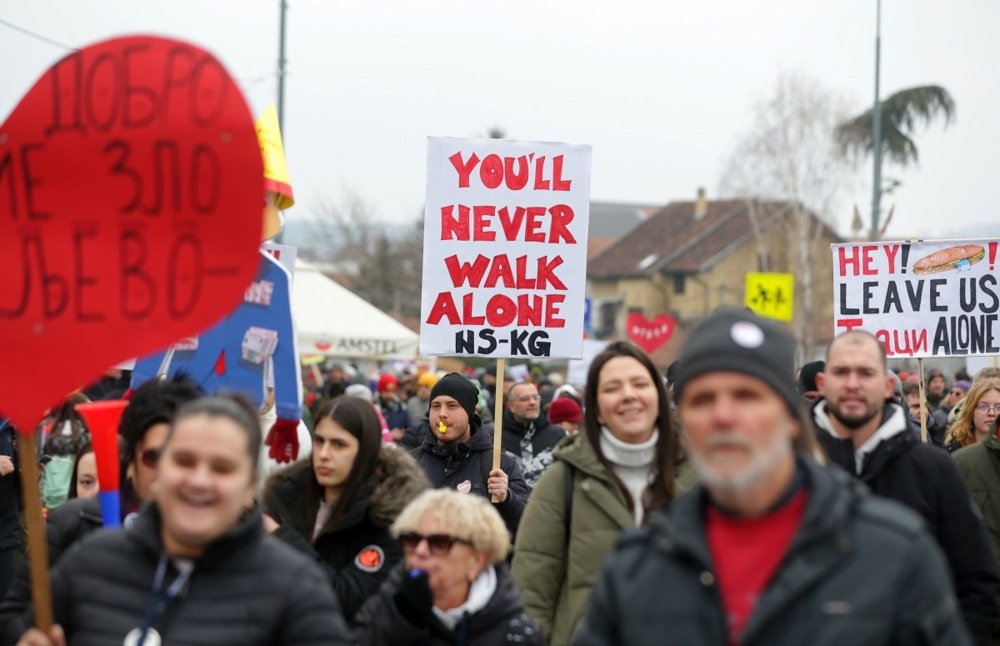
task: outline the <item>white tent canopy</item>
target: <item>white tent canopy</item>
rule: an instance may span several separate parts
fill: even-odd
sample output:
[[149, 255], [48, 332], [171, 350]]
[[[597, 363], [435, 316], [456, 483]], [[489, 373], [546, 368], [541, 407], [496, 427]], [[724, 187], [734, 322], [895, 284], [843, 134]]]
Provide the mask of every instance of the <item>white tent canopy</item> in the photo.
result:
[[292, 302], [299, 352], [305, 354], [325, 354], [329, 356], [373, 359], [410, 358], [417, 356], [419, 338], [417, 334], [369, 303], [325, 276], [314, 266], [301, 260], [296, 260], [292, 294]]

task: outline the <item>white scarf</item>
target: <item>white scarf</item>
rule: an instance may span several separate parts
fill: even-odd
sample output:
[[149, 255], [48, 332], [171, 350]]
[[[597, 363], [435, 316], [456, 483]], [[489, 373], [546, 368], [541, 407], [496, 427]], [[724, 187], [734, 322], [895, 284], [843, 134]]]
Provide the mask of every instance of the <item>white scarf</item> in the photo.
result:
[[656, 448], [658, 437], [658, 429], [654, 429], [652, 435], [646, 442], [635, 444], [623, 442], [614, 436], [606, 427], [602, 426], [600, 440], [602, 453], [611, 465], [613, 470], [626, 487], [632, 499], [634, 519], [637, 527], [641, 522], [644, 510], [642, 499], [645, 490], [653, 477]]

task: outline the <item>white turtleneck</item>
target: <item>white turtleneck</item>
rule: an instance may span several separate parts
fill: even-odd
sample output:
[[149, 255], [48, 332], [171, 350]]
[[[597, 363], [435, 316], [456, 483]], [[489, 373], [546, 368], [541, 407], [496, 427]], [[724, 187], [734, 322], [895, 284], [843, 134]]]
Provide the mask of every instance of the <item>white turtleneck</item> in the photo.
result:
[[653, 474], [656, 446], [658, 438], [658, 430], [654, 429], [650, 439], [645, 442], [637, 444], [626, 443], [616, 438], [607, 428], [602, 426], [600, 439], [602, 453], [611, 465], [614, 472], [626, 487], [632, 499], [634, 519], [637, 527], [643, 519], [643, 493], [650, 482]]

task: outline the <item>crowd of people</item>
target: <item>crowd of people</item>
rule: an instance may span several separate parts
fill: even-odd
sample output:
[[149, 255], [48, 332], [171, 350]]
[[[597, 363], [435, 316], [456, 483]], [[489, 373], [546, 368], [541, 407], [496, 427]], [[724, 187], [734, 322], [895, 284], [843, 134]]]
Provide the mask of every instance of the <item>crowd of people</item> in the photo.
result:
[[[309, 431], [297, 462], [265, 468], [268, 410], [255, 410], [239, 395], [205, 393], [185, 376], [149, 381], [130, 394], [119, 425], [122, 529], [104, 530], [88, 429], [73, 407], [89, 396], [76, 393], [51, 412], [42, 425], [42, 492], [55, 624], [45, 631], [34, 627], [30, 577], [19, 553], [18, 442], [29, 441], [5, 425], [0, 430], [0, 642], [30, 645], [201, 643], [234, 644], [988, 644], [1000, 639], [1000, 375], [990, 370], [948, 379], [934, 370], [922, 385], [889, 369], [883, 346], [867, 332], [850, 331], [831, 342], [825, 359], [796, 368], [794, 343], [782, 326], [742, 310], [719, 310], [690, 331], [677, 361], [662, 373], [644, 351], [626, 341], [611, 342], [592, 361], [581, 391], [537, 370], [497, 391], [497, 373], [382, 372], [368, 380], [337, 363], [308, 396], [304, 424]], [[503, 419], [492, 419], [497, 397], [503, 397]]]

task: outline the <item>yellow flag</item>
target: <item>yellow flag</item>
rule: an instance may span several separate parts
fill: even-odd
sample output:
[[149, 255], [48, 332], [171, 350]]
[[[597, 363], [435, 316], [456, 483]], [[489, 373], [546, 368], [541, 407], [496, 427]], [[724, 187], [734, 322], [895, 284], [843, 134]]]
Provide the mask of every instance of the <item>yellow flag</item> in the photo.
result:
[[281, 198], [277, 207], [283, 210], [290, 208], [294, 203], [293, 193], [288, 173], [281, 134], [275, 106], [273, 104], [267, 107], [255, 124], [263, 160], [265, 185], [266, 190], [279, 194]]

